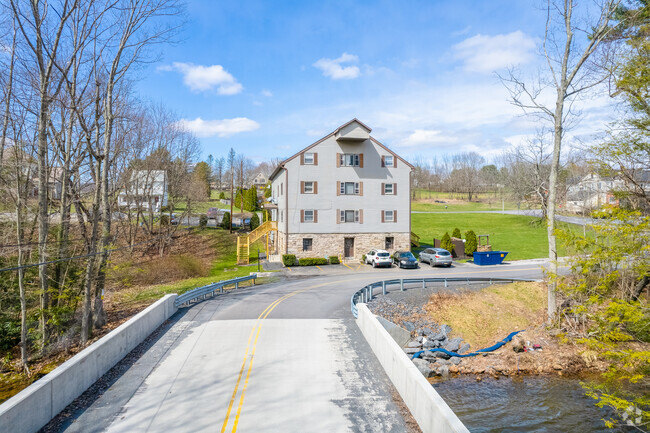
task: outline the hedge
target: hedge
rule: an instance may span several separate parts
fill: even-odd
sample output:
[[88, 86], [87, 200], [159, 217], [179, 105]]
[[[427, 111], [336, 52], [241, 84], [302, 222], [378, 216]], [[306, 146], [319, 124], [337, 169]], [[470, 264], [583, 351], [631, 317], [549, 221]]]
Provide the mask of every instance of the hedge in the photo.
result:
[[325, 265], [329, 264], [327, 258], [323, 258], [317, 257], [319, 258], [300, 258], [299, 261], [299, 265], [302, 266], [310, 266], [321, 265]]
[[330, 256], [329, 259], [330, 264], [340, 264], [340, 260], [339, 260], [338, 256]]
[[293, 254], [286, 254], [282, 255], [282, 261], [285, 267], [286, 266], [293, 266], [297, 265], [297, 260], [295, 255]]

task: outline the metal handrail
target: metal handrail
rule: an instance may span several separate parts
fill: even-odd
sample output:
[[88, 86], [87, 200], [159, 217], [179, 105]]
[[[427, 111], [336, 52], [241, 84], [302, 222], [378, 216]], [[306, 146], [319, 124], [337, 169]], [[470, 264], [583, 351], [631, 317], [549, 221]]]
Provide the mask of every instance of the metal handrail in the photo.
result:
[[225, 280], [211, 283], [207, 285], [193, 289], [178, 296], [175, 301], [175, 307], [179, 307], [184, 304], [200, 299], [205, 299], [208, 295], [213, 296], [217, 288], [222, 295], [224, 292], [224, 288], [229, 285], [234, 285], [235, 290], [239, 288], [239, 283], [251, 280], [253, 280], [253, 286], [258, 275], [255, 273], [251, 275], [227, 280]]
[[354, 317], [358, 318], [358, 311], [356, 304], [360, 302], [365, 303], [373, 298], [373, 289], [381, 286], [383, 295], [388, 294], [388, 286], [398, 284], [401, 291], [405, 291], [404, 284], [415, 283], [422, 283], [422, 288], [426, 288], [426, 283], [433, 282], [443, 282], [446, 288], [449, 282], [465, 282], [469, 284], [471, 282], [489, 282], [490, 285], [494, 283], [532, 282], [537, 280], [529, 279], [507, 278], [466, 277], [447, 277], [439, 278], [408, 278], [394, 279], [374, 282], [365, 286], [356, 292], [351, 297], [351, 311]]

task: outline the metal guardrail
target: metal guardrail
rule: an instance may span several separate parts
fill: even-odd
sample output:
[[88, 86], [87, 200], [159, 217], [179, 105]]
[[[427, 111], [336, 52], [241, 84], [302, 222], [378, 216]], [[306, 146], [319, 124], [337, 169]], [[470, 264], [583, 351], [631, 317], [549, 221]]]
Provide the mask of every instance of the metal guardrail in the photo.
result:
[[208, 285], [196, 288], [178, 296], [175, 301], [175, 305], [177, 308], [184, 304], [200, 299], [205, 299], [208, 295], [213, 296], [218, 289], [220, 294], [224, 294], [224, 288], [229, 285], [234, 285], [235, 290], [239, 288], [239, 283], [251, 280], [253, 280], [253, 286], [258, 275], [256, 273], [249, 276], [235, 278], [233, 279], [215, 282]]
[[418, 283], [422, 283], [422, 288], [426, 288], [426, 283], [439, 283], [444, 282], [444, 286], [447, 287], [449, 282], [464, 282], [470, 284], [470, 282], [482, 282], [491, 284], [496, 283], [531, 282], [537, 280], [528, 279], [506, 278], [462, 277], [450, 277], [446, 278], [412, 278], [394, 279], [375, 282], [365, 286], [353, 294], [351, 298], [351, 312], [356, 319], [358, 314], [356, 303], [365, 303], [373, 298], [373, 289], [378, 288], [382, 288], [382, 294], [385, 295], [388, 293], [388, 286], [393, 285], [399, 285], [401, 292], [405, 290], [404, 284]]

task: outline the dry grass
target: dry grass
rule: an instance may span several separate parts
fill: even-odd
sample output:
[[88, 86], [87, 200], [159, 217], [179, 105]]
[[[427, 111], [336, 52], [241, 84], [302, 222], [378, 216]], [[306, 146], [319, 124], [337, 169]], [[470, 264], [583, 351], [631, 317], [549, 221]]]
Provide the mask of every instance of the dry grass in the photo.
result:
[[437, 323], [444, 323], [450, 325], [454, 335], [460, 336], [474, 348], [488, 347], [503, 338], [512, 331], [525, 329], [542, 323], [546, 312], [547, 298], [545, 285], [541, 283], [514, 283], [506, 285], [495, 285], [477, 292], [466, 292], [460, 295], [448, 294], [438, 294], [432, 295], [425, 309]]

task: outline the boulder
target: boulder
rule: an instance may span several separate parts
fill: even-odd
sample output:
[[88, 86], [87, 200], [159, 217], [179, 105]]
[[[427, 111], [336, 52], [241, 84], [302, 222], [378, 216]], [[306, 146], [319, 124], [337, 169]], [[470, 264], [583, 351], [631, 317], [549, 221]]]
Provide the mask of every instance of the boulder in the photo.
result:
[[421, 354], [422, 358], [427, 360], [430, 362], [436, 362], [437, 358], [436, 358], [434, 353], [430, 351], [425, 351], [422, 355]]
[[415, 326], [412, 322], [408, 321], [406, 321], [403, 323], [403, 327], [410, 332], [412, 332], [414, 329], [415, 331]]
[[404, 351], [407, 355], [412, 355], [415, 353], [420, 351], [422, 349], [416, 348], [408, 348], [408, 347], [403, 349]]
[[449, 366], [445, 365], [441, 365], [441, 366], [436, 367], [435, 373], [440, 376], [441, 376], [445, 377], [449, 375]]
[[470, 348], [470, 347], [469, 343], [464, 343], [459, 349], [457, 352], [457, 353], [462, 354], [464, 354], [468, 352]]
[[452, 339], [447, 341], [447, 342], [444, 347], [447, 350], [451, 352], [456, 352], [460, 347], [462, 342], [462, 338], [454, 338]]
[[412, 348], [416, 347], [418, 348], [422, 346], [420, 342], [416, 341], [410, 341], [407, 345], [406, 347]]
[[514, 352], [519, 353], [524, 352], [525, 348], [525, 342], [523, 338], [519, 336], [515, 336], [512, 341], [512, 348]]
[[424, 377], [430, 377], [432, 373], [432, 370], [429, 365], [429, 362], [425, 360], [416, 358], [416, 359], [411, 360]]
[[438, 351], [434, 352], [433, 352], [437, 358], [445, 359], [449, 359], [451, 356], [446, 353]]
[[452, 329], [449, 325], [445, 324], [442, 325], [441, 324], [438, 331], [443, 334], [447, 335], [451, 333]]
[[375, 316], [381, 325], [386, 329], [393, 339], [397, 342], [400, 347], [402, 347], [407, 344], [411, 337], [410, 332], [405, 329], [400, 327], [394, 323], [387, 320], [379, 316]]
[[421, 335], [427, 336], [434, 335], [434, 333], [432, 329], [428, 327], [425, 327], [421, 329]]
[[447, 338], [446, 334], [440, 332], [430, 336], [430, 339], [439, 341], [443, 341]]
[[451, 363], [455, 365], [459, 365], [461, 363], [462, 359], [463, 358], [457, 357], [452, 357], [450, 360]]
[[427, 349], [435, 348], [440, 346], [440, 342], [437, 340], [432, 339], [428, 339], [424, 342], [423, 347]]

